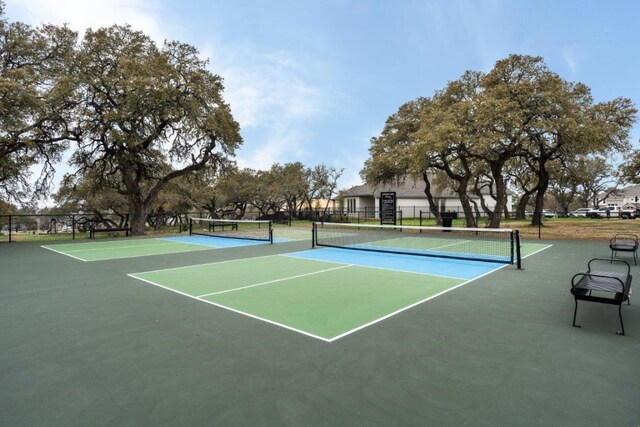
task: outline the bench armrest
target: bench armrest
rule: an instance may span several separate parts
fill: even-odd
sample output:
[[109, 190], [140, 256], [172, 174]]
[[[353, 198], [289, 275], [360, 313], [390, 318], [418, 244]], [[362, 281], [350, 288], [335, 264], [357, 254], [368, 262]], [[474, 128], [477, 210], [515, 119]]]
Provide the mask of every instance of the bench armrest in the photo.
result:
[[[584, 273], [579, 273], [574, 275], [571, 282], [572, 289], [585, 289], [590, 290], [612, 292], [619, 293], [623, 295], [627, 295], [630, 288], [630, 283], [629, 276], [627, 276], [626, 283], [619, 277], [602, 274]], [[619, 283], [620, 288], [616, 289]], [[603, 280], [597, 280], [599, 279], [605, 279]]]
[[588, 266], [587, 273], [589, 273], [592, 271], [591, 264], [594, 261], [602, 261], [610, 264], [614, 262], [619, 263], [621, 263], [627, 266], [627, 276], [631, 275], [630, 274], [630, 267], [629, 263], [624, 260], [616, 259], [595, 258], [593, 258], [588, 262]]
[[618, 233], [610, 240], [610, 244], [614, 244], [617, 241], [621, 240], [625, 240], [631, 242], [635, 242], [635, 248], [637, 248], [640, 242], [638, 235], [633, 234], [619, 233]]

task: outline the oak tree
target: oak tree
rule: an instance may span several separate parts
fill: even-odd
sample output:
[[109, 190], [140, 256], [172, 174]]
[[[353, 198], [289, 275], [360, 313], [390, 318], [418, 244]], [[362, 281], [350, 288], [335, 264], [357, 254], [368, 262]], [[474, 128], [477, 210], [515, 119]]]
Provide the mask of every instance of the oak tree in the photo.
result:
[[224, 164], [242, 142], [239, 128], [222, 96], [223, 90], [222, 78], [207, 70], [207, 62], [198, 57], [198, 51], [192, 46], [177, 42], [166, 42], [160, 47], [146, 35], [127, 26], [117, 26], [87, 31], [78, 49], [71, 73], [78, 103], [74, 118], [79, 127], [81, 139], [71, 158], [80, 175], [91, 174], [108, 178], [114, 185], [113, 190], [123, 195], [127, 200], [131, 217], [132, 235], [143, 234], [147, 213], [159, 194], [172, 180], [209, 168]]
[[[4, 3], [0, 1], [0, 198], [16, 202], [26, 201], [28, 197], [39, 198], [47, 195], [51, 187], [56, 165], [69, 141], [78, 137], [70, 127], [69, 114], [74, 107], [71, 96], [72, 88], [66, 70], [73, 56], [76, 34], [67, 28], [47, 25], [37, 28], [18, 22], [9, 22], [4, 15]], [[37, 177], [32, 180], [30, 168], [40, 165]]]

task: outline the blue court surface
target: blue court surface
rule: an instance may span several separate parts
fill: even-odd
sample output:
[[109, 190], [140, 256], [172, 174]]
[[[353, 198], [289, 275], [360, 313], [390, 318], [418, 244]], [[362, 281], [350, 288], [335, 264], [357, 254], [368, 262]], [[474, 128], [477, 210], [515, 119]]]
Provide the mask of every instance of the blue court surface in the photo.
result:
[[398, 271], [425, 274], [467, 280], [474, 279], [506, 266], [506, 264], [430, 257], [423, 256], [370, 252], [333, 248], [323, 248], [287, 254], [286, 256], [344, 264]]
[[[181, 243], [212, 247], [213, 248], [227, 248], [256, 245], [267, 244], [270, 242], [263, 241], [243, 239], [228, 238], [204, 236], [178, 236], [174, 237], [161, 238], [164, 240]], [[274, 243], [277, 241], [274, 237]]]
[[143, 272], [129, 275], [145, 282], [190, 298], [328, 342], [335, 341], [468, 283], [505, 266], [505, 264], [434, 258], [421, 256], [357, 251], [333, 248], [319, 248], [292, 253]]

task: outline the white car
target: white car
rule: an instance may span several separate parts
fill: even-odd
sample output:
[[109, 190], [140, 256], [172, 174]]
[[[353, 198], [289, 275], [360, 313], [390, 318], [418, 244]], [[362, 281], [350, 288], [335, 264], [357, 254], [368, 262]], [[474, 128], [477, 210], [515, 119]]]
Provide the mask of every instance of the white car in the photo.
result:
[[579, 208], [570, 213], [569, 214], [570, 217], [590, 217], [593, 213], [597, 212], [597, 210], [592, 208]]
[[550, 218], [557, 217], [557, 215], [555, 212], [548, 209], [543, 209], [542, 214], [544, 218]]

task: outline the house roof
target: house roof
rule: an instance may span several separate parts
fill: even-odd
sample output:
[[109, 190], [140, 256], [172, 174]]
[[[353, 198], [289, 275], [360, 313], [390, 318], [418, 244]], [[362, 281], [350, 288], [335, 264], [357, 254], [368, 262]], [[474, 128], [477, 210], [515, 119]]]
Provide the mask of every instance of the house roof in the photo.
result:
[[[613, 196], [628, 198], [638, 197], [639, 201], [640, 199], [640, 185], [633, 185], [635, 186], [631, 186], [620, 189], [611, 194]], [[603, 197], [606, 193], [603, 192], [599, 194], [599, 197]]]
[[[395, 184], [382, 184], [374, 187], [367, 184], [357, 185], [343, 192], [342, 195], [346, 197], [375, 197], [379, 198], [381, 192], [388, 191], [396, 191], [396, 198], [425, 198], [424, 188], [425, 186], [423, 180], [416, 180], [408, 178], [402, 182]], [[450, 188], [446, 188], [438, 194], [434, 193], [434, 197], [441, 198], [456, 198], [459, 196]], [[488, 194], [488, 190], [483, 190], [482, 194]], [[509, 190], [507, 194], [512, 194]], [[434, 191], [433, 186], [431, 191]], [[474, 197], [472, 194], [470, 197]]]
[[356, 197], [361, 196], [371, 196], [374, 194], [374, 190], [367, 184], [359, 185], [354, 186], [349, 189], [342, 192], [344, 196]]

